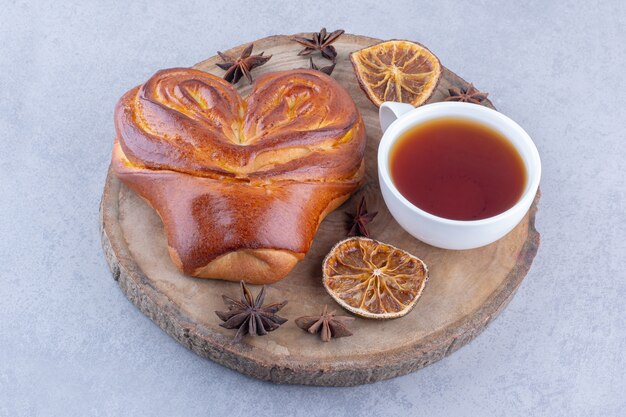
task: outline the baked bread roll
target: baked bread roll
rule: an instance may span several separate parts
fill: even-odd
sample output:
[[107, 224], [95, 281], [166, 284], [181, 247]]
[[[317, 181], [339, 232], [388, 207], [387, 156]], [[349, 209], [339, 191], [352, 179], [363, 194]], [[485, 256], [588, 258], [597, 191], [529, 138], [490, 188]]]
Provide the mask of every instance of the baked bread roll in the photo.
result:
[[364, 174], [365, 131], [363, 122], [356, 106], [347, 92], [332, 78], [320, 72], [302, 69], [270, 73], [259, 77], [247, 99], [242, 99], [234, 87], [222, 79], [202, 71], [179, 68], [159, 71], [145, 83], [129, 91], [120, 99], [115, 112], [116, 137], [111, 164], [119, 179], [149, 203], [162, 219], [167, 237], [169, 253], [175, 265], [184, 273], [193, 276], [265, 284], [281, 280], [305, 256], [321, 221], [325, 216], [344, 202], [361, 185]]

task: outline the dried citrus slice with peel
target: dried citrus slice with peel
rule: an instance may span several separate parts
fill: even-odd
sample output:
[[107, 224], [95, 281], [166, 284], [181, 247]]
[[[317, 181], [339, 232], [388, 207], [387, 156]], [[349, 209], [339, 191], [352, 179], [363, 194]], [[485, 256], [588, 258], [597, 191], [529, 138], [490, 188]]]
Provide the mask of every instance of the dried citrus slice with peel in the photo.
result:
[[404, 316], [412, 309], [423, 291], [428, 278], [428, 270], [423, 261], [407, 252], [387, 244], [363, 237], [354, 237], [342, 241], [335, 245], [324, 260], [323, 267], [323, 285], [329, 293], [342, 307], [355, 314], [366, 318], [389, 319]]
[[403, 40], [391, 40], [374, 45], [352, 53], [350, 57], [360, 86], [375, 105], [379, 106], [386, 101], [391, 101], [407, 103], [417, 107], [427, 101], [434, 92], [441, 76], [442, 68], [438, 58], [425, 47], [417, 43]]

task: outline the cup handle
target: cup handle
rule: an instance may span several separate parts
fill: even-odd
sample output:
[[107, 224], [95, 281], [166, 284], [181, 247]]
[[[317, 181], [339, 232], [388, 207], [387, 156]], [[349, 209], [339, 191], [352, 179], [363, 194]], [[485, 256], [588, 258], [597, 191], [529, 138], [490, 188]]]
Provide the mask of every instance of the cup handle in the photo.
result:
[[379, 109], [379, 119], [381, 128], [384, 133], [391, 124], [396, 120], [401, 117], [405, 114], [414, 109], [414, 107], [408, 104], [396, 102], [384, 102]]

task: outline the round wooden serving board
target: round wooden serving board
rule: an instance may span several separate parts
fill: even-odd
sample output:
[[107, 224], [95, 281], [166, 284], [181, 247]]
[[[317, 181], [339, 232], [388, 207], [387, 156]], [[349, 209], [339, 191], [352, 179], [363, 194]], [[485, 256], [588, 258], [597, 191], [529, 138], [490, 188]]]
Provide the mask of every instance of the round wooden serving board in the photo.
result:
[[[138, 308], [171, 336], [198, 354], [250, 376], [279, 383], [343, 386], [367, 383], [409, 373], [441, 359], [470, 341], [507, 305], [529, 269], [539, 245], [539, 235], [534, 226], [538, 197], [527, 215], [514, 230], [498, 242], [476, 250], [452, 251], [434, 248], [413, 238], [399, 227], [385, 207], [378, 185], [376, 156], [381, 133], [376, 108], [359, 88], [349, 58], [349, 53], [376, 43], [378, 39], [345, 34], [335, 43], [338, 53], [338, 63], [332, 75], [347, 89], [360, 109], [367, 131], [367, 182], [350, 200], [323, 221], [308, 254], [285, 279], [268, 287], [266, 302], [290, 301], [279, 314], [289, 319], [281, 328], [263, 337], [245, 337], [240, 344], [230, 344], [235, 332], [219, 326], [220, 321], [214, 312], [225, 308], [221, 298], [222, 293], [239, 298], [239, 284], [184, 276], [175, 268], [168, 255], [165, 236], [160, 218], [146, 203], [109, 172], [101, 204], [102, 241], [108, 263], [123, 292]], [[319, 313], [325, 304], [343, 314], [347, 314], [326, 293], [321, 282], [321, 263], [330, 248], [345, 236], [347, 217], [345, 211], [354, 211], [356, 203], [365, 193], [369, 208], [379, 213], [369, 229], [372, 237], [408, 251], [424, 260], [430, 271], [430, 278], [421, 298], [412, 312], [400, 319], [384, 321], [357, 318], [352, 324], [353, 336], [325, 343], [294, 325], [297, 317]], [[308, 58], [296, 56], [301, 47], [287, 36], [274, 36], [253, 42], [255, 54], [261, 51], [273, 57], [267, 64], [254, 70], [253, 75], [279, 70], [308, 67]], [[442, 101], [451, 86], [463, 86], [468, 83], [445, 68], [442, 79], [432, 101]], [[224, 72], [215, 66], [219, 58], [213, 57], [194, 67], [221, 76]], [[236, 87], [244, 97], [252, 88], [243, 78]], [[328, 61], [316, 56], [317, 65], [327, 65]], [[227, 52], [238, 54], [245, 45]], [[255, 295], [261, 288], [253, 286]]]

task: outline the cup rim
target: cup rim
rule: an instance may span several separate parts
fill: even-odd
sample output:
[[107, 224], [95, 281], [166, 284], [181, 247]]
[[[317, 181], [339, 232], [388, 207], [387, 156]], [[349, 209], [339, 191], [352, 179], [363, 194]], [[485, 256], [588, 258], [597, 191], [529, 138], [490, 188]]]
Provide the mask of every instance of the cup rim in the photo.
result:
[[[439, 102], [421, 106], [411, 110], [391, 123], [384, 133], [379, 144], [377, 159], [379, 170], [379, 175], [393, 195], [405, 206], [413, 212], [421, 216], [440, 223], [457, 226], [478, 226], [496, 223], [515, 214], [520, 208], [531, 202], [537, 192], [541, 175], [541, 162], [536, 146], [526, 131], [518, 124], [507, 116], [493, 109], [478, 104], [459, 102]], [[513, 130], [514, 134], [520, 138], [523, 145], [528, 150], [530, 157], [525, 163], [527, 171], [527, 183], [524, 191], [515, 204], [508, 209], [494, 216], [477, 220], [454, 220], [432, 214], [418, 207], [408, 200], [397, 188], [391, 177], [389, 170], [390, 166], [389, 155], [392, 147], [408, 124], [412, 127], [426, 121], [448, 117], [472, 118], [472, 114], [481, 114], [495, 121], [506, 125]], [[458, 110], [462, 109], [466, 113], [462, 115], [447, 112], [447, 110]], [[499, 131], [508, 140], [510, 135], [504, 133], [499, 127], [489, 126]], [[425, 113], [424, 119], [416, 123], [414, 119]], [[520, 146], [512, 142], [512, 144], [521, 155]], [[484, 121], [476, 120], [480, 123]]]

